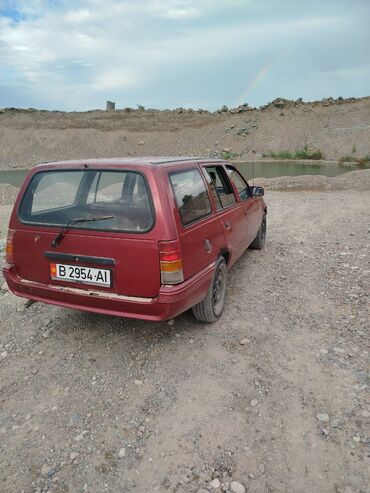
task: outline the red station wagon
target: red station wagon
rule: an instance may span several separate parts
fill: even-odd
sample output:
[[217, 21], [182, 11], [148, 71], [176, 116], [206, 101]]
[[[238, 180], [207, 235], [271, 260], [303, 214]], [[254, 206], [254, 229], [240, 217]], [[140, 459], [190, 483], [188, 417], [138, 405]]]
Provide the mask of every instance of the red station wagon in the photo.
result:
[[227, 271], [249, 246], [260, 250], [265, 243], [267, 210], [261, 187], [250, 187], [234, 166], [220, 159], [177, 158], [125, 158], [70, 161], [41, 164], [30, 171], [16, 201], [9, 225], [4, 272], [9, 287], [14, 294], [29, 299], [92, 312], [157, 321], [169, 319], [191, 308], [197, 320], [213, 322], [222, 314], [226, 297]]

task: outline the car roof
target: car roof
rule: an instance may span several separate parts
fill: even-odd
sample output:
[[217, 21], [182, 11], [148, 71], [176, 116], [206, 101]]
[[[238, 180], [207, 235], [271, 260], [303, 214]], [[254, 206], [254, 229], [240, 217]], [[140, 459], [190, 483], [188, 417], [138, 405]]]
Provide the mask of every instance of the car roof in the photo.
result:
[[59, 167], [59, 166], [63, 165], [67, 167], [70, 166], [88, 165], [99, 166], [108, 166], [106, 167], [117, 165], [117, 166], [132, 165], [153, 167], [171, 165], [175, 165], [174, 166], [183, 164], [187, 162], [208, 163], [218, 163], [222, 161], [221, 159], [200, 157], [180, 156], [159, 156], [151, 157], [147, 156], [145, 157], [129, 157], [107, 158], [87, 159], [56, 161], [46, 161], [38, 165], [37, 168], [45, 166], [49, 167], [54, 165]]

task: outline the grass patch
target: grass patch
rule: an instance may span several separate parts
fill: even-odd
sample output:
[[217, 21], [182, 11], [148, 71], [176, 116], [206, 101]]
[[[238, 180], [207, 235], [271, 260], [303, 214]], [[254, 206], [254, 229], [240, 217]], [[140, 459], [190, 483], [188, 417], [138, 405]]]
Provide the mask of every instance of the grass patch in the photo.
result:
[[357, 158], [352, 155], [348, 155], [346, 156], [342, 156], [339, 161], [340, 163], [355, 162], [357, 161]]
[[321, 160], [325, 158], [321, 150], [309, 150], [305, 145], [305, 149], [301, 150], [291, 151], [277, 151], [279, 152], [270, 151], [262, 154], [263, 157], [270, 157], [274, 159], [291, 160], [301, 160], [305, 159], [310, 160]]
[[358, 167], [362, 168], [366, 168], [370, 167], [370, 154], [367, 154], [367, 155], [361, 158], [356, 157], [352, 155], [350, 156], [342, 156], [339, 161], [341, 164], [348, 163], [353, 163], [357, 165]]
[[239, 156], [239, 154], [230, 150], [231, 151], [227, 151], [223, 150], [222, 153], [221, 158], [227, 160], [229, 160]]

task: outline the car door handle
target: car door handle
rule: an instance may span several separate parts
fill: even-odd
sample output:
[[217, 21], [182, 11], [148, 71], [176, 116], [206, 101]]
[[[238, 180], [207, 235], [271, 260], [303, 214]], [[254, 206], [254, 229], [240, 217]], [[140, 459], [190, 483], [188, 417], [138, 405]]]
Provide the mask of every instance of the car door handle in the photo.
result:
[[224, 225], [225, 229], [230, 230], [232, 229], [232, 227], [230, 223], [231, 222], [224, 222]]

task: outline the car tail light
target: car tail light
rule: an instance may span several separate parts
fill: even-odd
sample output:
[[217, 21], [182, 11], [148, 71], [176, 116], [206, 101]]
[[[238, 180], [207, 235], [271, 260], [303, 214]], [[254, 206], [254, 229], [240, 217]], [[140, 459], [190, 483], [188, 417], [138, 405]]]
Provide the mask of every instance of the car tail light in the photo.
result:
[[178, 241], [174, 240], [175, 241], [160, 241], [159, 244], [160, 268], [161, 272], [161, 284], [177, 284], [183, 282], [184, 278], [183, 273], [182, 262], [180, 248]]
[[8, 228], [8, 232], [5, 250], [5, 260], [8, 264], [12, 264], [14, 263], [13, 246], [13, 240], [15, 232], [15, 230], [9, 229]]

